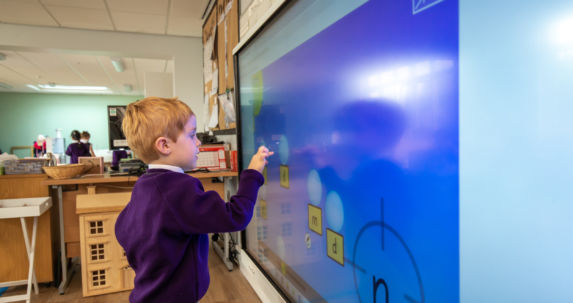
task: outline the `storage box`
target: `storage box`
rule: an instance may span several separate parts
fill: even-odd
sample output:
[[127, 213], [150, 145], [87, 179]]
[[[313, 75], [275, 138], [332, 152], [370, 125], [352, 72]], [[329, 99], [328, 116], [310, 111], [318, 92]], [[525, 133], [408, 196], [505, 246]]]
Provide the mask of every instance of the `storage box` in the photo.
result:
[[3, 165], [4, 165], [5, 174], [43, 174], [42, 167], [48, 164], [49, 160], [47, 159], [20, 159], [16, 160], [5, 160]]
[[199, 147], [200, 152], [198, 155], [197, 168], [205, 168], [211, 171], [220, 170], [224, 170], [228, 169], [226, 157], [226, 150], [228, 150], [228, 145], [224, 144], [215, 144], [211, 145], [203, 145]]

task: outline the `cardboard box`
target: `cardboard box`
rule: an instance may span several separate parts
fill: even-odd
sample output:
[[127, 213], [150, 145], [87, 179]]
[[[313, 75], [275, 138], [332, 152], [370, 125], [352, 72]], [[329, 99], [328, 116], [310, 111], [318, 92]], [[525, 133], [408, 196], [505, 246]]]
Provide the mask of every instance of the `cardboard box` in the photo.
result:
[[78, 163], [81, 164], [86, 163], [90, 163], [93, 165], [91, 169], [85, 172], [84, 174], [103, 174], [104, 172], [104, 164], [103, 157], [78, 157]]

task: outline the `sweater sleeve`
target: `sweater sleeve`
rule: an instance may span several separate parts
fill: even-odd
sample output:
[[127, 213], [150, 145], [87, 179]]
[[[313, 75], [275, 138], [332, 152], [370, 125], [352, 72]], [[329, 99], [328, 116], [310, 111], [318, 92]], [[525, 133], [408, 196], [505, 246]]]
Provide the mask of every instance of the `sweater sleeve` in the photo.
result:
[[[164, 190], [165, 202], [183, 231], [190, 234], [200, 234], [220, 232], [228, 232], [242, 230], [247, 226], [252, 217], [259, 187], [264, 183], [264, 178], [257, 170], [246, 170], [241, 173], [239, 187], [237, 194], [231, 197], [230, 202], [226, 203], [215, 191], [209, 191], [205, 192], [200, 181], [192, 177], [181, 179], [181, 183], [175, 182], [170, 185], [170, 189]], [[179, 186], [177, 190], [172, 190], [172, 186]]]

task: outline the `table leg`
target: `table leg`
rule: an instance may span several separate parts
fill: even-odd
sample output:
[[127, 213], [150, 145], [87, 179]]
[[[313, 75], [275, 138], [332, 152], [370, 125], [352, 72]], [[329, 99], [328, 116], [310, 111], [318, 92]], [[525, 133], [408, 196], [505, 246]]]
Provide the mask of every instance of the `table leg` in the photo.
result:
[[63, 201], [62, 186], [55, 185], [54, 188], [57, 189], [58, 200], [58, 204], [60, 239], [60, 253], [62, 273], [62, 280], [58, 288], [58, 291], [60, 295], [64, 294], [74, 272], [73, 265], [68, 273], [68, 265], [66, 252], [66, 248], [64, 234], [64, 224], [63, 205]]

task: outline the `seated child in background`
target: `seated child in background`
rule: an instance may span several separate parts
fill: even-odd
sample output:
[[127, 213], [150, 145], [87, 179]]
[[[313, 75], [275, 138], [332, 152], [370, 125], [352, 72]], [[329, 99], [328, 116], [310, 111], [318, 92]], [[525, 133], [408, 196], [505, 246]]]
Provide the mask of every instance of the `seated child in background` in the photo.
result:
[[94, 153], [92, 145], [89, 142], [91, 136], [89, 132], [85, 131], [84, 130], [81, 134], [80, 138], [80, 142], [86, 145], [86, 149], [89, 151], [89, 155], [87, 156], [95, 157], [95, 153]]
[[78, 157], [89, 156], [87, 157], [91, 156], [89, 151], [88, 146], [80, 142], [81, 136], [80, 132], [77, 130], [73, 130], [71, 134], [72, 142], [72, 143], [68, 145], [66, 152], [65, 151], [66, 155], [70, 156], [70, 164], [74, 164], [78, 163]]
[[125, 251], [129, 263], [135, 272], [134, 288], [130, 295], [130, 302], [197, 302], [206, 292], [209, 285], [208, 256], [209, 246], [207, 233], [230, 232], [244, 229], [251, 220], [259, 187], [265, 182], [261, 173], [267, 162], [266, 158], [274, 154], [263, 147], [253, 156], [247, 170], [241, 172], [238, 193], [227, 203], [214, 191], [205, 192], [199, 180], [183, 172], [195, 168], [201, 142], [196, 137], [196, 117], [189, 107], [178, 99], [149, 97], [128, 105], [122, 127], [130, 148], [149, 166], [148, 171], [137, 180], [132, 192], [131, 200], [120, 214], [115, 225], [116, 238]]
[[38, 140], [34, 141], [34, 157], [38, 158], [43, 157], [46, 153], [46, 139], [44, 135], [40, 134], [39, 134], [37, 139]]

